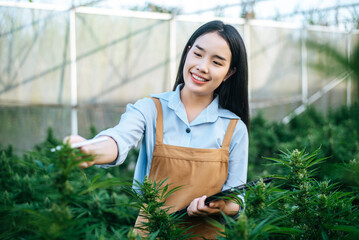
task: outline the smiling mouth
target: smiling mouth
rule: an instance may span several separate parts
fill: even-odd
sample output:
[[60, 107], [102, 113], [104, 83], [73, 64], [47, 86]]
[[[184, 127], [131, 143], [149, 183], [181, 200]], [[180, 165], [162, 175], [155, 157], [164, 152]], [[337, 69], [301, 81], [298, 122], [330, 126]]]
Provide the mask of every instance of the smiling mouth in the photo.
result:
[[192, 73], [191, 74], [192, 78], [197, 81], [203, 83], [207, 82], [209, 80], [200, 77]]

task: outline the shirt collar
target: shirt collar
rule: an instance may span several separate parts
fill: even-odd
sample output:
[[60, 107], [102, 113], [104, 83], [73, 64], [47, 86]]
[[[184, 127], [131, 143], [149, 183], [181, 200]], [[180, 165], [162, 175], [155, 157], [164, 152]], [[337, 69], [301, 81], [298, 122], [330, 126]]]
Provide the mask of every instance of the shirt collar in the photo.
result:
[[[237, 115], [226, 109], [220, 107], [219, 102], [219, 96], [217, 95], [207, 108], [203, 110], [200, 114], [195, 120], [190, 123], [191, 126], [200, 124], [205, 123], [209, 123], [214, 122], [220, 117], [232, 119], [240, 119]], [[175, 91], [152, 95], [151, 96], [164, 100], [168, 102], [168, 108], [169, 108], [176, 112], [176, 113], [181, 120], [188, 124], [186, 112], [183, 104], [180, 98], [180, 90], [183, 84], [177, 86]]]

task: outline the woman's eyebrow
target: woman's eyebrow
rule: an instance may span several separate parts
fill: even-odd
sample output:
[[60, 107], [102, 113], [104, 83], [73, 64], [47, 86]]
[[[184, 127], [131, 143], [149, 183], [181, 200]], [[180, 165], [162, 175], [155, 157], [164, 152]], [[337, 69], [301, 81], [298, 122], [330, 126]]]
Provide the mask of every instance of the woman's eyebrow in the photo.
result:
[[[214, 55], [215, 57], [220, 59], [224, 61], [225, 61], [227, 60], [223, 57], [218, 55]], [[196, 44], [196, 45], [194, 46], [200, 50], [205, 52], [205, 49]]]

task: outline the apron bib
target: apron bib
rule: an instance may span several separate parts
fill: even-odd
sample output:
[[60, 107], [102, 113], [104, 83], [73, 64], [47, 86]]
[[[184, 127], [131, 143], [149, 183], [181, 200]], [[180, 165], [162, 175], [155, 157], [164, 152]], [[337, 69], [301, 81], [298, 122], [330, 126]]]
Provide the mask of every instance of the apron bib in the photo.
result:
[[[172, 195], [166, 198], [166, 206], [171, 206], [170, 213], [181, 209], [189, 205], [193, 199], [200, 197], [204, 195], [209, 196], [221, 191], [222, 187], [227, 179], [228, 170], [229, 148], [230, 142], [238, 119], [234, 119], [230, 120], [222, 145], [221, 149], [204, 149], [176, 146], [163, 144], [163, 120], [162, 107], [159, 99], [153, 98], [156, 105], [157, 112], [156, 133], [156, 140], [149, 176], [149, 180], [159, 182], [167, 178], [165, 184], [170, 184], [168, 190], [181, 186], [179, 190], [175, 191]], [[185, 227], [191, 226], [195, 226], [190, 229], [190, 233], [200, 236], [192, 239], [203, 239], [203, 237], [210, 239], [215, 239], [215, 236], [219, 234], [219, 229], [215, 227], [207, 221], [209, 217], [189, 217], [184, 221], [188, 222]], [[138, 218], [136, 222], [136, 227], [142, 219]]]

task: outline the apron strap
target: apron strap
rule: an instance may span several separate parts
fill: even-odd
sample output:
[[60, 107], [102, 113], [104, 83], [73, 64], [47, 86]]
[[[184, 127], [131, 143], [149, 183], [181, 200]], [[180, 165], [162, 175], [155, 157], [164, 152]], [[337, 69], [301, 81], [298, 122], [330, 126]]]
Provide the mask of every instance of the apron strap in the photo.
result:
[[[156, 133], [156, 143], [163, 144], [163, 118], [162, 107], [159, 99], [157, 98], [152, 98], [155, 103], [157, 111]], [[222, 149], [229, 148], [229, 147], [234, 130], [238, 121], [238, 119], [231, 119], [226, 131], [226, 132], [222, 145]]]
[[231, 119], [226, 131], [226, 132], [222, 145], [222, 149], [229, 149], [230, 144], [233, 133], [235, 128], [238, 121], [238, 119]]
[[157, 98], [152, 98], [155, 103], [157, 111], [156, 131], [156, 144], [163, 144], [163, 118], [162, 107], [159, 99]]

